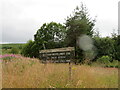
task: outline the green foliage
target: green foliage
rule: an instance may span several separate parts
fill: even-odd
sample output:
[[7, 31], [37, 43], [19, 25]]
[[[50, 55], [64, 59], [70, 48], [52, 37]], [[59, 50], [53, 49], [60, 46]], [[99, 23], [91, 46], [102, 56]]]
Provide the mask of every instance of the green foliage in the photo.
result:
[[52, 22], [47, 24], [45, 23], [43, 24], [40, 29], [39, 28], [37, 32], [34, 36], [34, 41], [30, 40], [26, 43], [21, 52], [21, 54], [27, 57], [34, 57], [39, 58], [39, 50], [44, 49], [48, 49], [53, 48], [62, 47], [64, 46], [64, 42], [65, 34], [66, 30], [64, 26], [58, 23]]
[[66, 42], [66, 46], [70, 46], [75, 47], [75, 58], [80, 60], [75, 61], [77, 62], [81, 62], [85, 59], [83, 50], [79, 49], [77, 45], [77, 41], [80, 35], [84, 34], [87, 35], [91, 36], [93, 35], [93, 31], [95, 23], [95, 19], [91, 19], [91, 16], [90, 18], [88, 12], [86, 8], [82, 3], [80, 7], [77, 6], [73, 13], [74, 14], [69, 16], [71, 17], [67, 17], [66, 24], [65, 22], [67, 30], [65, 42]]
[[15, 47], [19, 49], [23, 49], [22, 48], [24, 44], [0, 44], [0, 49], [13, 49], [11, 48]]
[[[100, 36], [99, 32], [95, 32], [94, 31], [95, 22], [96, 20], [90, 17], [86, 8], [82, 3], [80, 7], [77, 6], [72, 15], [68, 16], [66, 20], [65, 26], [59, 23], [53, 22], [48, 23], [44, 23], [37, 31], [35, 35], [34, 36], [34, 41], [31, 40], [26, 43], [23, 48], [21, 52], [24, 56], [31, 57], [39, 57], [39, 50], [45, 49], [60, 48], [67, 46], [66, 47], [70, 46], [75, 47], [75, 62], [84, 62], [85, 59], [88, 60], [88, 58], [93, 59], [95, 59], [92, 61], [96, 61], [97, 60], [98, 62], [103, 64], [107, 66], [114, 66], [114, 64], [116, 68], [116, 61], [113, 60], [120, 60], [120, 34], [119, 36], [115, 35], [112, 35], [112, 37], [100, 37]], [[95, 49], [95, 52], [91, 50], [85, 51], [81, 50], [77, 45], [77, 41], [79, 37], [79, 36], [84, 35], [82, 34], [88, 35], [93, 38], [94, 42], [94, 46], [96, 46], [92, 48]], [[18, 47], [21, 48], [23, 47]], [[93, 34], [95, 33], [95, 35]], [[87, 58], [85, 58], [86, 56]], [[94, 57], [96, 58], [93, 58]]]
[[68, 46], [72, 46], [76, 47], [76, 42], [78, 38], [81, 34], [84, 34], [92, 36], [93, 32], [93, 28], [95, 24], [95, 20], [93, 20], [90, 18], [86, 8], [82, 3], [80, 8], [77, 6], [73, 13], [73, 16], [68, 17], [65, 24], [66, 24], [67, 32], [66, 38], [66, 42]]
[[99, 58], [98, 57], [97, 61], [103, 64], [107, 64], [111, 62], [109, 61], [113, 60], [108, 56], [103, 56]]
[[114, 67], [118, 68], [119, 67], [118, 62], [118, 60], [114, 60], [108, 65], [106, 66], [109, 67]]
[[37, 32], [34, 36], [34, 39], [37, 45], [39, 45], [40, 48], [38, 49], [47, 49], [59, 47], [63, 47], [63, 43], [65, 36], [66, 29], [65, 28], [62, 24], [53, 22], [46, 24], [45, 22], [40, 29], [39, 28]]
[[34, 56], [33, 53], [32, 46], [33, 48], [34, 42], [31, 40], [29, 40], [24, 46], [21, 52], [21, 54], [27, 57], [33, 57]]
[[[0, 51], [3, 51], [0, 54], [11, 54], [11, 53], [14, 53], [14, 54], [19, 54], [24, 44], [0, 44]], [[15, 49], [17, 49], [15, 50]], [[15, 52], [14, 51], [15, 51]]]
[[1, 49], [2, 53], [1, 51], [1, 54], [11, 54], [11, 49], [6, 49], [8, 50], [4, 49]]
[[11, 53], [14, 54], [18, 54], [19, 53], [19, 49], [15, 47], [14, 46], [11, 50]]
[[96, 46], [98, 55], [96, 56], [99, 57], [100, 57], [104, 55], [107, 55], [113, 58], [114, 57], [113, 53], [115, 53], [114, 44], [116, 42], [109, 37], [102, 37], [104, 38], [100, 37], [95, 37], [93, 38], [94, 40], [94, 45]]
[[115, 52], [113, 53], [115, 61], [116, 60], [120, 60], [120, 35], [116, 36], [113, 36], [112, 40], [114, 40], [114, 48]]
[[118, 65], [118, 60], [112, 60], [112, 58], [108, 56], [103, 56], [97, 59], [98, 64], [101, 64], [101, 66], [108, 67], [118, 67], [116, 68], [120, 67]]
[[35, 41], [29, 40], [24, 46], [21, 51], [21, 54], [26, 57], [29, 57], [34, 58], [32, 57], [38, 58], [39, 56], [39, 47], [36, 43]]
[[97, 50], [97, 58], [102, 57], [100, 56], [106, 55], [110, 56], [112, 59], [116, 60], [120, 60], [120, 35], [116, 36], [118, 35], [114, 35], [113, 37], [101, 37], [97, 36], [93, 37], [94, 41], [94, 45], [96, 46]]

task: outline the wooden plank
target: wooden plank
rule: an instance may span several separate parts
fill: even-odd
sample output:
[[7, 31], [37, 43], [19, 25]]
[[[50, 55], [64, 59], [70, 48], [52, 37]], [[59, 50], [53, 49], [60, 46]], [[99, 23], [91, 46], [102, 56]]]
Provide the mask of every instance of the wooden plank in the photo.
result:
[[44, 50], [40, 50], [39, 53], [43, 53], [54, 52], [59, 52], [70, 51], [74, 51], [74, 47], [69, 47], [65, 48], [61, 48], [53, 49]]
[[60, 60], [69, 60], [74, 58], [74, 48], [72, 47], [67, 47], [69, 48], [64, 48], [52, 49], [44, 50], [40, 50], [40, 57], [39, 55], [40, 59], [47, 60], [59, 60], [60, 63]]

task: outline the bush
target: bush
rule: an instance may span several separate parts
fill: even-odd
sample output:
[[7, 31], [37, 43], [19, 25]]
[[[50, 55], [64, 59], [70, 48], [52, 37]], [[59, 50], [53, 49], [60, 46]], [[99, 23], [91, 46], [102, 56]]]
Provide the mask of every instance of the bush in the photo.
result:
[[114, 60], [107, 66], [110, 67], [114, 67], [118, 68], [118, 60]]
[[98, 64], [101, 64], [101, 66], [106, 67], [114, 67], [118, 68], [119, 67], [118, 64], [118, 60], [113, 60], [112, 62], [112, 58], [108, 56], [103, 56], [97, 59], [97, 61]]
[[103, 56], [97, 59], [97, 63], [101, 64], [101, 66], [106, 67], [108, 67], [109, 66], [111, 62], [110, 61], [112, 60], [111, 57], [107, 56]]
[[34, 58], [32, 57], [38, 58], [39, 56], [39, 47], [41, 47], [37, 45], [34, 41], [30, 40], [24, 45], [24, 46], [21, 51], [21, 54], [26, 57], [29, 57]]
[[19, 52], [18, 48], [14, 47], [11, 49], [11, 53], [14, 54], [18, 54]]
[[97, 62], [104, 64], [106, 64], [111, 63], [109, 62], [113, 59], [111, 57], [107, 56], [103, 56], [99, 58], [98, 57]]

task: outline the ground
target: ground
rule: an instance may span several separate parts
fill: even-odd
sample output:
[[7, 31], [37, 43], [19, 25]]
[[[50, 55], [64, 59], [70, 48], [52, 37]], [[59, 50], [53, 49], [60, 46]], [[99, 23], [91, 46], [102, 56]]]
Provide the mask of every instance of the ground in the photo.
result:
[[[12, 58], [9, 60], [5, 62], [3, 60], [2, 65], [2, 87], [5, 88], [118, 88], [118, 69], [116, 68], [108, 68], [96, 67], [85, 65], [76, 65], [72, 64], [71, 67], [71, 75], [70, 74], [69, 69], [69, 65], [67, 62], [66, 64], [62, 63], [50, 63], [44, 64], [40, 63], [38, 59], [33, 58], [29, 58], [23, 57], [19, 55], [16, 55], [16, 57]], [[70, 75], [71, 77], [70, 79]]]

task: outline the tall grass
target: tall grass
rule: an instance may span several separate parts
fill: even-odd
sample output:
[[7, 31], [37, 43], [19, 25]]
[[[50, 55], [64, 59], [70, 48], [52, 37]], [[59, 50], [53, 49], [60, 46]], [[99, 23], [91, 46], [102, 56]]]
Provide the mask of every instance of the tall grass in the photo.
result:
[[69, 64], [57, 64], [53, 63], [45, 64], [40, 63], [37, 59], [33, 59], [21, 57], [17, 58], [13, 58], [13, 59], [11, 62], [7, 63], [2, 62], [2, 71], [3, 69], [2, 78], [2, 87], [5, 88], [117, 88], [118, 86], [118, 69], [108, 68], [93, 67], [81, 65], [72, 65], [72, 73], [71, 80], [69, 80]]

